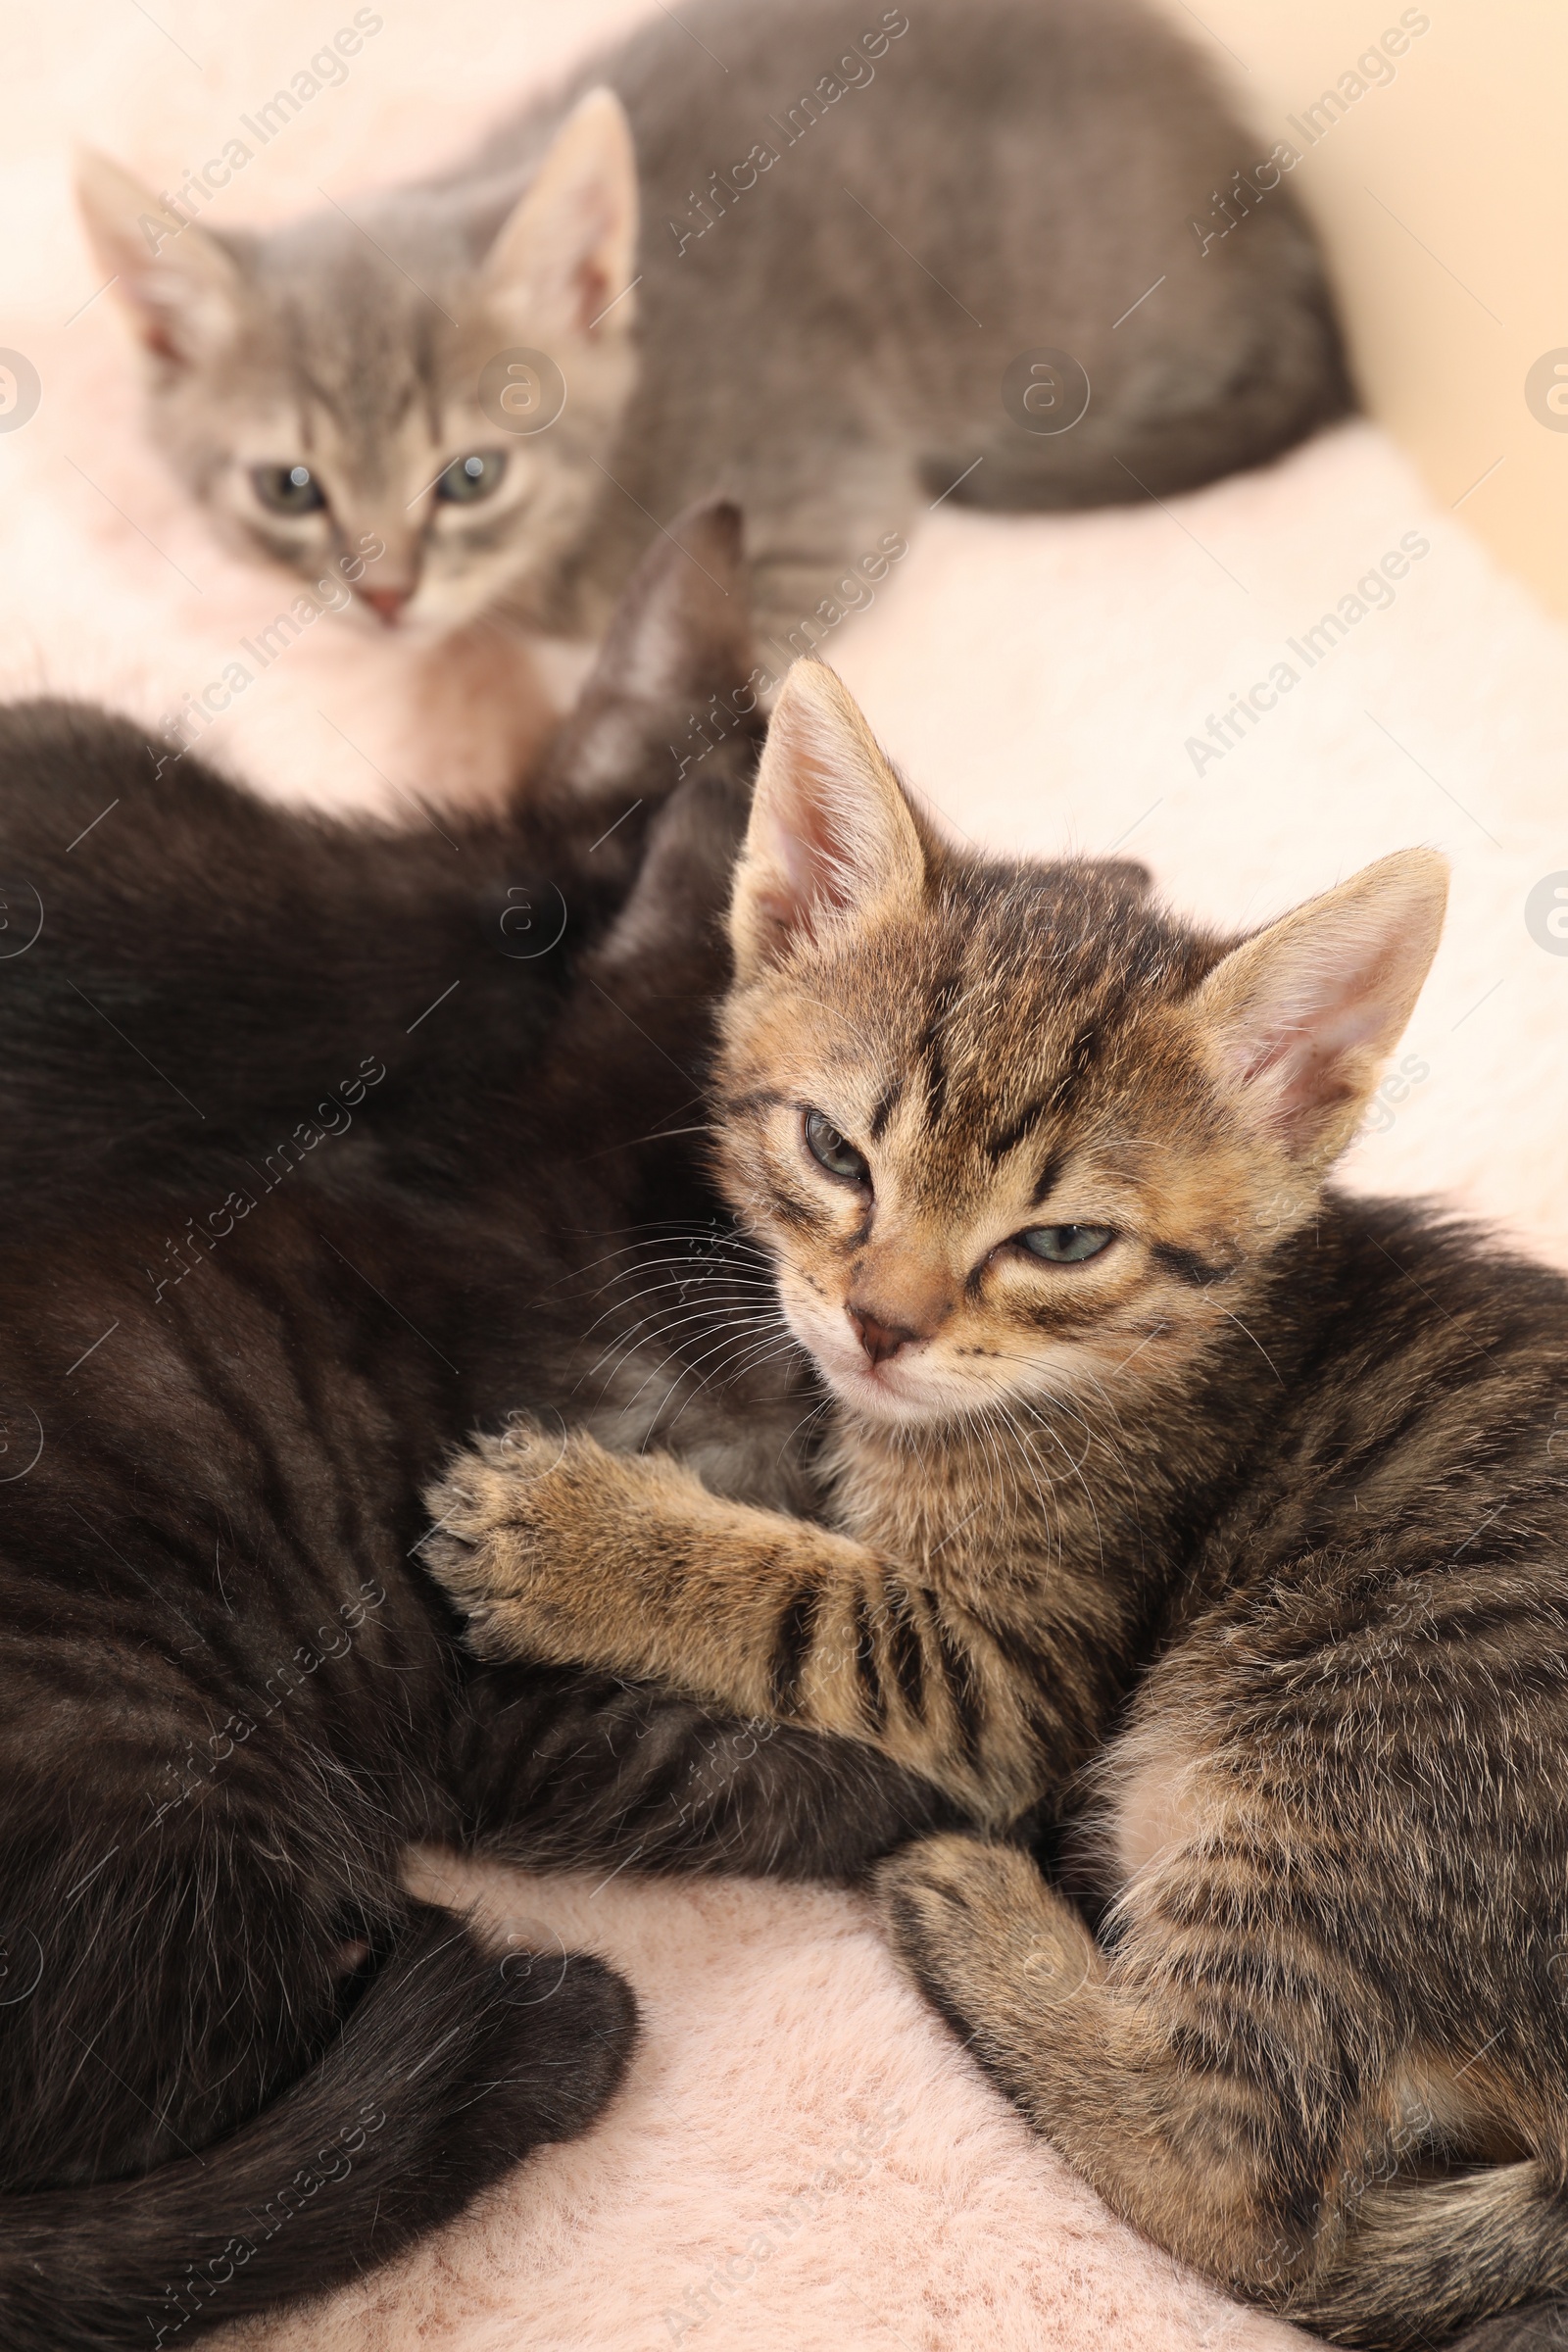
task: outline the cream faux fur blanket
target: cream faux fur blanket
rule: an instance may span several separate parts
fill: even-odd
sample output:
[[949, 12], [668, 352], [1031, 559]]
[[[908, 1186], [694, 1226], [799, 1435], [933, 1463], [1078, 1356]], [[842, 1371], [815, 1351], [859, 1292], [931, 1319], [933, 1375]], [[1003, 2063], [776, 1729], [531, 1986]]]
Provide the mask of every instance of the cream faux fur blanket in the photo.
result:
[[[1562, 1106], [1568, 943], [1526, 923], [1527, 897], [1568, 866], [1560, 748], [1568, 729], [1568, 642], [1432, 500], [1378, 430], [1351, 425], [1277, 466], [1165, 507], [1059, 519], [985, 519], [938, 508], [877, 601], [828, 647], [911, 779], [967, 834], [996, 845], [1138, 854], [1177, 904], [1232, 923], [1259, 918], [1402, 842], [1437, 842], [1456, 865], [1451, 926], [1401, 1059], [1352, 1163], [1354, 1182], [1449, 1198], [1568, 1261], [1568, 1118]], [[637, 1985], [648, 2029], [629, 2087], [596, 2132], [538, 2159], [444, 2237], [324, 2308], [256, 2332], [272, 2352], [412, 2352], [412, 2346], [612, 2352], [928, 2352], [1305, 2344], [1288, 2328], [1229, 2304], [1135, 2238], [1009, 2111], [889, 1964], [862, 1905], [825, 1890], [537, 1879], [424, 1859], [425, 1875], [508, 1924], [605, 1951]], [[344, 0], [274, 0], [265, 11], [205, 0], [58, 0], [13, 36], [6, 115], [0, 340], [37, 368], [43, 400], [28, 425], [0, 436], [0, 691], [80, 690], [154, 724], [214, 676], [293, 592], [216, 554], [138, 443], [127, 347], [76, 235], [66, 191], [70, 142], [88, 139], [172, 189], [350, 19]], [[490, 641], [412, 660], [326, 617], [240, 696], [204, 746], [276, 795], [393, 809], [412, 788], [490, 793], [538, 740], [565, 668]], [[214, 220], [268, 220], [433, 162], [637, 0], [390, 0], [351, 71], [237, 172]], [[1400, 549], [1408, 566], [1392, 588], [1373, 576]]]

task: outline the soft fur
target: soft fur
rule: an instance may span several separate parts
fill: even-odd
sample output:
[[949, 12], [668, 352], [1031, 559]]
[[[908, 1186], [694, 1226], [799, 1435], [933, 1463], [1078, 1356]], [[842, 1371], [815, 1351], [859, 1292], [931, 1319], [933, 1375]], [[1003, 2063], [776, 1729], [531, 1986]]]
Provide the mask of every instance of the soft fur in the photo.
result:
[[[908, 771], [976, 840], [1001, 849], [1103, 848], [1125, 833], [1176, 902], [1221, 922], [1259, 918], [1404, 841], [1439, 839], [1455, 859], [1454, 911], [1411, 1038], [1431, 1075], [1389, 1106], [1355, 1152], [1352, 1187], [1438, 1192], [1513, 1225], [1558, 1263], [1568, 1251], [1568, 1161], [1559, 1079], [1565, 963], [1539, 951], [1518, 916], [1530, 884], [1560, 864], [1560, 749], [1568, 723], [1568, 643], [1476, 541], [1491, 485], [1447, 518], [1473, 473], [1421, 482], [1385, 433], [1359, 424], [1179, 507], [1002, 520], [941, 505], [869, 612], [833, 633], [831, 648]], [[614, 2352], [648, 2352], [690, 2278], [734, 2251], [733, 2225], [808, 2182], [839, 2144], [843, 2108], [883, 2094], [873, 2056], [896, 2036], [920, 2064], [918, 2122], [853, 2196], [833, 2197], [696, 2338], [790, 2352], [886, 2352], [889, 2326], [923, 2352], [963, 2345], [1159, 2348], [1301, 2343], [1298, 2332], [1208, 2296], [1103, 2212], [1047, 2143], [1020, 2132], [956, 2041], [910, 1999], [848, 1896], [642, 1885], [626, 1871], [592, 1903], [595, 1943], [634, 1980], [648, 2023], [629, 2089], [588, 2140], [543, 2154], [413, 2259], [294, 2324], [291, 2342], [404, 2352], [415, 2343], [554, 2352], [591, 2332]], [[203, 66], [199, 75], [133, 11], [106, 49], [101, 10], [59, 0], [17, 68], [11, 188], [20, 234], [4, 254], [9, 337], [40, 366], [48, 395], [6, 466], [0, 665], [8, 695], [63, 685], [157, 724], [294, 596], [295, 578], [223, 556], [145, 451], [127, 338], [101, 286], [69, 204], [70, 147], [86, 139], [168, 188], [321, 42], [319, 14], [293, 0], [247, 21], [203, 7], [167, 22]], [[516, 769], [519, 743], [504, 721], [528, 682], [527, 664], [366, 631], [350, 644], [323, 622], [235, 703], [203, 739], [275, 796], [411, 818], [395, 788], [494, 793]], [[420, 175], [478, 142], [502, 90], [539, 88], [639, 9], [587, 0], [568, 15], [538, 0], [411, 0], [358, 64], [214, 201], [214, 225], [284, 220], [332, 195]], [[1433, 559], [1238, 753], [1194, 778], [1181, 743], [1412, 524], [1432, 539]], [[496, 1870], [491, 1883], [512, 1916], [589, 1940], [564, 1883]], [[656, 2144], [637, 2121], [645, 2082], [669, 2123]], [[1436, 776], [1498, 837], [1498, 848], [1431, 780]], [[735, 1998], [704, 2006], [721, 1974]]]
[[[941, 1809], [905, 1775], [870, 1765], [852, 1827], [809, 1742], [770, 1743], [616, 1683], [465, 1672], [421, 1559], [417, 1484], [447, 1444], [519, 1396], [627, 1437], [666, 1428], [717, 1478], [786, 1494], [801, 1398], [764, 1368], [705, 1378], [734, 1276], [681, 1119], [721, 960], [715, 922], [753, 749], [747, 726], [668, 807], [670, 715], [746, 675], [737, 519], [724, 510], [650, 559], [547, 773], [505, 818], [397, 835], [290, 818], [191, 766], [165, 771], [127, 726], [61, 706], [10, 710], [0, 731], [7, 910], [1, 1165], [11, 1218], [0, 1269], [0, 2337], [38, 2348], [166, 2343], [357, 2274], [449, 2217], [533, 2146], [582, 2131], [616, 2086], [633, 2041], [631, 1990], [591, 1958], [571, 1957], [488, 1956], [462, 1923], [403, 1893], [397, 1865], [409, 1838], [509, 1838], [519, 1851], [763, 1868], [791, 1853], [831, 1876]], [[640, 1300], [672, 1256], [706, 1312], [650, 1342]]]
[[737, 983], [725, 1010], [715, 1143], [725, 1194], [773, 1262], [783, 1316], [835, 1394], [822, 1526], [719, 1501], [669, 1459], [617, 1460], [585, 1437], [560, 1446], [515, 1426], [436, 1489], [432, 1565], [471, 1615], [476, 1648], [655, 1674], [694, 1696], [864, 1742], [929, 1778], [994, 1834], [1066, 1828], [1072, 1867], [1108, 1908], [1100, 1941], [1017, 1845], [944, 1835], [886, 1864], [878, 1881], [889, 1928], [914, 1973], [982, 2059], [1121, 2212], [1214, 2277], [1363, 2344], [1403, 2346], [1568, 2280], [1562, 2179], [1568, 2164], [1568, 2054], [1552, 1969], [1568, 1938], [1560, 1810], [1564, 1524], [1552, 1450], [1568, 1337], [1562, 1282], [1398, 1205], [1353, 1207], [1323, 1189], [1404, 1026], [1438, 942], [1446, 877], [1430, 852], [1393, 858], [1238, 945], [1145, 906], [1127, 870], [1026, 868], [956, 854], [922, 827], [832, 673], [802, 668], [787, 683], [770, 732], [731, 915]]
[[[499, 611], [565, 631], [597, 630], [639, 550], [688, 500], [722, 490], [748, 513], [763, 639], [806, 651], [887, 577], [915, 514], [939, 495], [993, 509], [1041, 509], [1160, 496], [1270, 457], [1350, 406], [1348, 371], [1317, 255], [1290, 190], [1297, 149], [1260, 141], [1234, 121], [1190, 44], [1129, 0], [944, 0], [869, 13], [841, 0], [697, 0], [674, 21], [666, 11], [507, 124], [451, 175], [257, 234], [207, 223], [208, 184], [161, 197], [96, 158], [80, 180], [87, 225], [147, 353], [150, 427], [165, 456], [226, 543], [354, 586], [361, 613], [447, 630]], [[1034, 382], [1023, 417], [1030, 353], [1067, 351], [1070, 372]], [[276, 511], [277, 482], [295, 465], [309, 475], [299, 514]], [[1192, 225], [1229, 188], [1237, 235]], [[466, 459], [481, 469], [480, 497], [462, 495]]]

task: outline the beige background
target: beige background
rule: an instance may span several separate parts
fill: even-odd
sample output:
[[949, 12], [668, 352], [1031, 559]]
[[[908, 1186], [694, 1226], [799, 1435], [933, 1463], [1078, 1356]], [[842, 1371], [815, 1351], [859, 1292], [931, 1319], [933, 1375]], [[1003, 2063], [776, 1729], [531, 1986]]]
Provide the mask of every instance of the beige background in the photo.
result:
[[[1430, 29], [1412, 42], [1392, 84], [1368, 89], [1292, 173], [1294, 186], [1325, 236], [1345, 305], [1357, 369], [1372, 413], [1398, 437], [1443, 506], [1460, 503], [1468, 526], [1559, 612], [1568, 612], [1568, 433], [1543, 427], [1525, 406], [1524, 377], [1542, 353], [1568, 345], [1568, 155], [1562, 127], [1568, 97], [1568, 7], [1550, 0], [1430, 0]], [[1210, 49], [1251, 119], [1273, 138], [1293, 136], [1285, 121], [1333, 85], [1400, 15], [1402, 0], [1163, 0], [1168, 13]]]

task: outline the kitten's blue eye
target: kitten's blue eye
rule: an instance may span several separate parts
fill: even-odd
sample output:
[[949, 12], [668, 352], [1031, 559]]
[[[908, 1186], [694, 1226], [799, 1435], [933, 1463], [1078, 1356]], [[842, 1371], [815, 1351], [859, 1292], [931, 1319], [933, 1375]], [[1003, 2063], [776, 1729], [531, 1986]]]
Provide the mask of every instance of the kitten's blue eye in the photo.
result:
[[1016, 1237], [1019, 1246], [1037, 1257], [1052, 1264], [1076, 1264], [1100, 1254], [1109, 1244], [1113, 1237], [1111, 1229], [1091, 1225], [1063, 1224], [1028, 1229]]
[[866, 1183], [869, 1179], [869, 1167], [864, 1155], [849, 1143], [821, 1112], [808, 1108], [804, 1120], [805, 1140], [813, 1156], [827, 1172], [848, 1182]]
[[498, 489], [505, 475], [508, 456], [505, 452], [472, 453], [452, 463], [439, 477], [434, 487], [437, 499], [452, 503], [471, 503], [488, 498]]
[[259, 502], [272, 512], [289, 515], [302, 515], [324, 508], [326, 500], [311, 469], [301, 462], [290, 466], [258, 466], [251, 470], [251, 481]]

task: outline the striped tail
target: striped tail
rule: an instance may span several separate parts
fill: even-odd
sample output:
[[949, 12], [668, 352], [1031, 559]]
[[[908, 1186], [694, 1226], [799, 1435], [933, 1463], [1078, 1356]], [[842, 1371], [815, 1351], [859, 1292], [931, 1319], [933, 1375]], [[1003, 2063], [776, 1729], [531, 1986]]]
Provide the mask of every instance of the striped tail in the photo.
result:
[[[1418, 2185], [1388, 2183], [1364, 2200], [1333, 2272], [1314, 2280], [1289, 2312], [1338, 2343], [1404, 2352], [1446, 2341], [1458, 2329], [1544, 2297], [1568, 2293], [1568, 2193], [1538, 2160], [1528, 2160]], [[1568, 2315], [1549, 2310], [1519, 2318], [1519, 2346], [1568, 2346]], [[1495, 2338], [1498, 2350], [1515, 2339], [1505, 2331]], [[1493, 2334], [1489, 2328], [1478, 2337], [1477, 2352]]]

